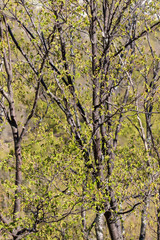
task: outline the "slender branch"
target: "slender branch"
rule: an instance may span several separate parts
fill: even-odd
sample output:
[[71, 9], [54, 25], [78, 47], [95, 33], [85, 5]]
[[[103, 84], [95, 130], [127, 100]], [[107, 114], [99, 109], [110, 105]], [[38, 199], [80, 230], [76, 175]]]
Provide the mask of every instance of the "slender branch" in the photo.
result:
[[0, 215], [0, 220], [5, 224], [9, 225], [10, 223], [10, 222], [6, 217], [1, 214]]
[[112, 30], [110, 34], [112, 35], [116, 29], [117, 27], [117, 25], [118, 27], [120, 23], [124, 13], [126, 9], [127, 9], [131, 2], [131, 0], [129, 0], [125, 3], [127, 4], [123, 7], [121, 12], [120, 12], [119, 16], [116, 21], [114, 26], [113, 26]]
[[137, 203], [130, 209], [122, 212], [117, 212], [118, 215], [126, 214], [131, 212], [139, 205], [143, 203], [141, 202]]
[[5, 98], [8, 102], [9, 103], [11, 103], [11, 100], [9, 94], [6, 92], [4, 90], [2, 86], [0, 86], [0, 92]]
[[[8, 24], [8, 29], [11, 37], [17, 48], [21, 53], [26, 60], [29, 65], [36, 75], [40, 74], [38, 72], [30, 61], [29, 59], [20, 46], [15, 38], [9, 25]], [[81, 115], [86, 122], [88, 123], [88, 121], [84, 110], [78, 98], [76, 101], [77, 106], [80, 111]], [[49, 60], [49, 63], [53, 70], [55, 70], [58, 75], [61, 75], [61, 73], [55, 66], [51, 60]], [[44, 78], [41, 78], [41, 82], [46, 91], [48, 91], [48, 88], [45, 83], [43, 79]], [[68, 86], [70, 83], [67, 82], [63, 76], [62, 79], [66, 86]], [[71, 90], [71, 92], [73, 96], [73, 92]]]
[[87, 231], [87, 240], [89, 239], [89, 237], [90, 233], [96, 222], [96, 220], [97, 216], [96, 216], [90, 226]]
[[143, 31], [137, 36], [132, 39], [130, 39], [128, 43], [127, 43], [115, 53], [113, 57], [116, 57], [118, 55], [131, 44], [147, 34], [147, 33], [152, 31], [154, 29], [160, 25], [160, 20], [158, 21], [154, 24], [145, 30]]
[[37, 104], [39, 93], [41, 78], [38, 80], [36, 91], [35, 96], [35, 97], [32, 109], [24, 125], [21, 133], [19, 139], [19, 143], [21, 142], [23, 137], [25, 133], [29, 123], [35, 112], [35, 111]]

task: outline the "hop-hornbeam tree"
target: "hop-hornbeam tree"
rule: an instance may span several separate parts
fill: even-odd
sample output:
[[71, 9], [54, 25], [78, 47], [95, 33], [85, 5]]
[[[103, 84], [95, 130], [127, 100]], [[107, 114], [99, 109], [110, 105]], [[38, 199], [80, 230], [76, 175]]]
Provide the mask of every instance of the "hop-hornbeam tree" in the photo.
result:
[[[1, 100], [0, 106], [11, 129], [14, 149], [10, 149], [9, 156], [5, 155], [1, 165], [3, 193], [6, 203], [0, 215], [2, 237], [12, 239], [89, 239], [105, 240], [109, 238], [113, 240], [128, 239], [147, 239], [148, 229], [152, 228], [154, 236], [160, 240], [159, 179], [159, 165], [160, 161], [158, 136], [160, 132], [158, 124], [159, 116], [159, 73], [160, 68], [159, 51], [157, 45], [160, 37], [159, 30], [160, 23], [159, 16], [160, 1], [113, 0], [51, 1], [47, 0], [31, 1], [2, 1], [0, 13], [1, 21], [0, 31], [1, 51], [0, 56], [4, 63], [1, 64], [0, 86]], [[10, 175], [6, 181], [4, 177], [8, 170]], [[24, 109], [28, 116], [20, 117]], [[8, 159], [12, 157], [12, 165]], [[5, 169], [7, 163], [9, 170]], [[131, 231], [133, 224], [135, 229]], [[134, 220], [129, 217], [133, 216]]]

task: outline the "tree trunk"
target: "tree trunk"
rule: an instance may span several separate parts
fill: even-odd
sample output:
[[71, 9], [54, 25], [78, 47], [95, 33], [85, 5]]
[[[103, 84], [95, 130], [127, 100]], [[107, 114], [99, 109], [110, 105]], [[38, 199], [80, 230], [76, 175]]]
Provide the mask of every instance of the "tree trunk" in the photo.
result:
[[104, 214], [102, 213], [97, 213], [96, 218], [96, 223], [95, 227], [96, 235], [96, 240], [104, 240], [103, 230], [104, 222]]
[[[157, 210], [157, 240], [160, 240], [160, 207], [158, 207]], [[160, 188], [159, 191], [159, 202], [158, 202], [160, 205]]]
[[111, 239], [112, 240], [121, 240], [123, 239], [122, 234], [120, 230], [119, 225], [120, 223], [116, 219], [115, 221], [111, 219], [115, 218], [114, 217], [112, 213], [110, 212], [112, 211], [107, 211], [105, 214], [105, 215], [107, 222], [108, 227]]
[[112, 195], [110, 204], [110, 208], [109, 210], [105, 212], [105, 215], [104, 213], [106, 219], [110, 235], [111, 239], [112, 240], [123, 240], [123, 237], [121, 223], [120, 218], [118, 219], [116, 215], [114, 213], [116, 209], [116, 206], [117, 204], [115, 199]]
[[21, 151], [21, 149], [18, 143], [17, 145], [15, 142], [15, 149], [16, 163], [16, 167], [15, 180], [15, 184], [17, 188], [16, 187], [15, 194], [14, 211], [14, 218], [18, 217], [20, 212], [20, 197], [19, 195], [21, 190], [22, 176], [21, 166], [22, 164]]
[[81, 210], [82, 224], [82, 226], [83, 230], [82, 228], [83, 235], [83, 239], [86, 240], [87, 240], [87, 236], [86, 227], [86, 212], [83, 206], [82, 205]]
[[141, 223], [140, 235], [139, 240], [144, 240], [146, 236], [147, 221], [147, 210], [149, 202], [149, 198], [148, 196], [144, 202], [144, 205], [142, 210]]
[[157, 240], [160, 240], [160, 208], [158, 208], [157, 213]]

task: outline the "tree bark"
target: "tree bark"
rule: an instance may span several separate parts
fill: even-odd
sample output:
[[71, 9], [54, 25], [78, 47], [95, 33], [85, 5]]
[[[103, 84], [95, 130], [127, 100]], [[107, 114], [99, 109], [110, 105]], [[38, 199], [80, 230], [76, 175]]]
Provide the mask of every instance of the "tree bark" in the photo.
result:
[[104, 220], [104, 214], [102, 213], [97, 213], [96, 218], [96, 223], [95, 227], [96, 235], [96, 240], [103, 240], [104, 238], [103, 234]]
[[108, 227], [111, 239], [114, 240], [122, 240], [123, 238], [121, 230], [119, 226], [120, 226], [120, 220], [116, 221], [118, 220], [114, 219], [114, 216], [111, 211], [106, 211], [105, 215], [107, 222]]
[[111, 199], [109, 207], [111, 208], [105, 212], [105, 215], [104, 213], [106, 219], [110, 235], [111, 239], [114, 240], [123, 240], [123, 236], [122, 231], [121, 222], [120, 218], [117, 217], [115, 213], [117, 209], [117, 204], [116, 200], [114, 196], [114, 193], [112, 189], [109, 189]]
[[[157, 210], [157, 240], [160, 240], [160, 207], [158, 207]], [[160, 188], [159, 190], [159, 204], [160, 202]]]
[[18, 217], [20, 212], [20, 207], [21, 203], [20, 198], [19, 194], [20, 195], [22, 179], [22, 172], [21, 168], [22, 162], [21, 152], [21, 148], [18, 143], [15, 143], [15, 151], [16, 161], [16, 165], [15, 182], [16, 188], [15, 192], [15, 196], [14, 211], [14, 218]]
[[144, 205], [142, 211], [141, 220], [141, 224], [140, 235], [139, 240], [145, 240], [146, 235], [147, 221], [147, 210], [149, 203], [149, 197], [147, 196], [144, 202]]
[[[97, 9], [96, 2], [95, 0], [91, 0], [90, 3], [91, 16], [90, 27], [90, 37], [92, 49], [92, 72], [93, 92], [93, 108], [94, 108], [92, 113], [93, 125], [93, 132], [94, 136], [93, 141], [93, 145], [94, 159], [96, 167], [96, 174], [97, 190], [101, 192], [101, 183], [103, 179], [102, 159], [101, 142], [100, 130], [99, 126], [100, 114], [98, 106], [100, 99], [99, 95], [100, 93], [100, 85], [98, 75], [98, 71], [97, 66], [98, 68], [97, 59], [97, 32], [96, 34], [97, 28], [97, 18], [96, 13], [97, 15]], [[97, 212], [96, 220], [96, 224], [95, 228], [97, 240], [102, 240], [104, 239], [103, 232], [103, 218], [102, 213]]]

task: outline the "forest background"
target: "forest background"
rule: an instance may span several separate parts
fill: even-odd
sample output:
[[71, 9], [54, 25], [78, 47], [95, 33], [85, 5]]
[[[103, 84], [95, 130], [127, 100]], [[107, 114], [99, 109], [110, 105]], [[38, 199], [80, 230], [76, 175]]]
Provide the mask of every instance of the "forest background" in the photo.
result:
[[127, 0], [71, 0], [50, 0], [28, 1], [0, 0], [0, 127], [1, 131], [0, 140], [1, 147], [0, 170], [0, 239], [45, 239], [79, 239], [90, 240], [155, 239], [160, 240], [160, 127], [159, 123], [160, 119], [160, 51], [159, 47], [160, 39], [160, 0], [151, 1]]

